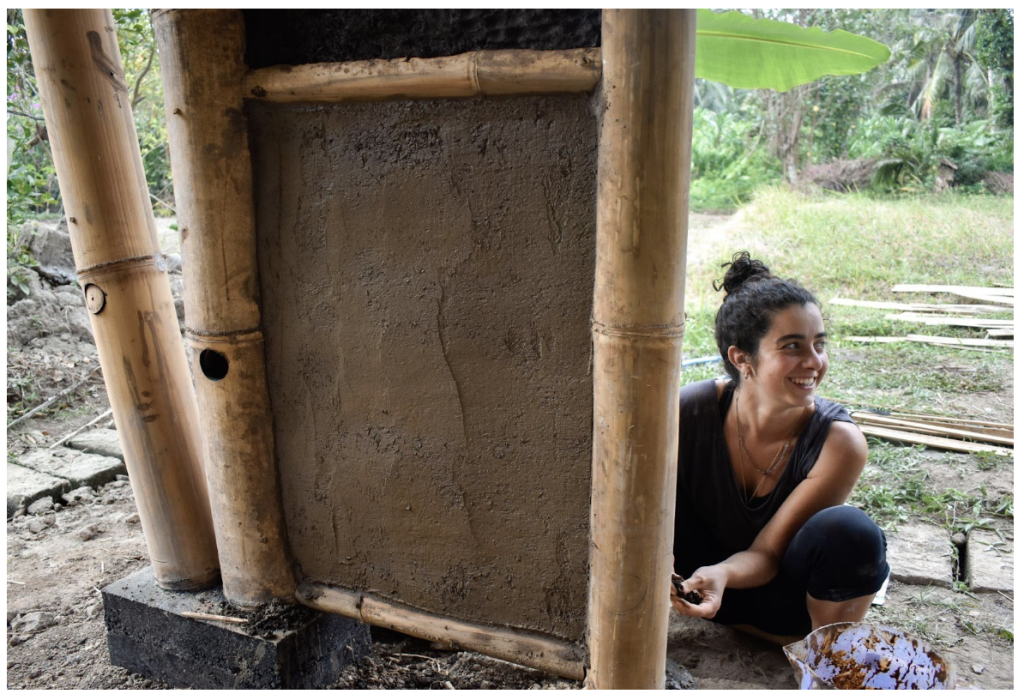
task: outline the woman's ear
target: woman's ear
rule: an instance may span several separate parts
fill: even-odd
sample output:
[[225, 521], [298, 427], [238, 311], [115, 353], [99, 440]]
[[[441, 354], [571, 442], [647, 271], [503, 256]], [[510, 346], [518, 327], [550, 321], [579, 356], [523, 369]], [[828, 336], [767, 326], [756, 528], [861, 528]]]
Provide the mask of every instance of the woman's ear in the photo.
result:
[[752, 373], [753, 370], [750, 356], [745, 352], [741, 350], [736, 346], [730, 346], [727, 352], [728, 359], [737, 369], [744, 379], [748, 379]]

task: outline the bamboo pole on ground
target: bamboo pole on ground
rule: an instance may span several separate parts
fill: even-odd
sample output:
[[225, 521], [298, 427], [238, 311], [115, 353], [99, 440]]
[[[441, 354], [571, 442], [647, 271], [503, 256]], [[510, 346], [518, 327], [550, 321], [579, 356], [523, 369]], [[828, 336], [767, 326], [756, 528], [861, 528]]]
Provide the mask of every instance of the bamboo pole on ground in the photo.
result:
[[216, 584], [218, 563], [202, 460], [197, 409], [166, 270], [159, 245], [110, 10], [71, 10], [25, 9], [25, 23], [70, 232], [74, 257], [90, 316], [105, 381], [157, 583], [164, 588], [188, 591]]
[[251, 167], [242, 94], [244, 67], [244, 23], [240, 10], [159, 10], [152, 15], [160, 51], [166, 115], [184, 260], [186, 332], [191, 347], [212, 505], [225, 597], [243, 608], [276, 600], [293, 600], [296, 581], [288, 549], [275, 456], [272, 415], [266, 377], [264, 339], [261, 330]]
[[439, 616], [410, 608], [361, 592], [309, 582], [299, 583], [296, 594], [300, 602], [315, 609], [356, 619], [368, 624], [402, 632], [423, 639], [444, 643], [456, 643], [459, 647], [568, 678], [580, 680], [584, 677], [584, 650], [577, 645], [543, 635], [504, 627], [464, 622]]
[[685, 256], [694, 74], [696, 12], [692, 10], [604, 10], [602, 15], [603, 105], [599, 150], [596, 276], [593, 317], [594, 363], [594, 417], [591, 570], [588, 617], [589, 686], [599, 688], [664, 688], [678, 439], [678, 385], [684, 315]]
[[554, 51], [510, 50], [469, 52], [454, 56], [435, 58], [409, 58], [269, 67], [252, 71], [244, 77], [244, 94], [246, 98], [280, 103], [427, 98], [444, 98], [510, 94], [588, 92], [594, 88], [600, 78], [600, 48]]

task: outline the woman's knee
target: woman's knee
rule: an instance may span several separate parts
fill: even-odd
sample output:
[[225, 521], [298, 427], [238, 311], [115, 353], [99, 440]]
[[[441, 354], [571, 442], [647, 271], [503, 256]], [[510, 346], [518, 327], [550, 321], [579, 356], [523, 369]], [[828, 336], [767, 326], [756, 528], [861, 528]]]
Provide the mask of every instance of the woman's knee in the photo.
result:
[[812, 596], [826, 600], [844, 600], [874, 592], [882, 583], [889, 570], [886, 558], [886, 542], [883, 532], [865, 513], [851, 506], [835, 506], [821, 511], [812, 516], [797, 533], [784, 556], [784, 567], [794, 575], [807, 581], [808, 591]]

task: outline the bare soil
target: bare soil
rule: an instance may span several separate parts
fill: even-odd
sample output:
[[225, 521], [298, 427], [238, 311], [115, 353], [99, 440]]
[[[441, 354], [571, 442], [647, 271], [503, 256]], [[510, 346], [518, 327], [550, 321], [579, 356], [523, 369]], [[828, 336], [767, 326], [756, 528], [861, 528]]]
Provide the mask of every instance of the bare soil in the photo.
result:
[[[7, 688], [12, 689], [139, 689], [167, 687], [109, 664], [100, 589], [149, 564], [130, 484], [120, 479], [94, 490], [92, 497], [35, 515], [19, 514], [7, 522]], [[894, 626], [927, 639], [957, 670], [961, 687], [1013, 688], [1013, 602], [1013, 593], [968, 593], [895, 583], [890, 584], [885, 606], [872, 608], [868, 621]], [[106, 411], [108, 405], [93, 345], [60, 324], [65, 312], [59, 305], [30, 307], [34, 315], [49, 308], [51, 316], [40, 316], [35, 335], [12, 347], [8, 336], [8, 408], [31, 407], [84, 379], [89, 381], [50, 409], [8, 431], [8, 454], [13, 457], [52, 443]], [[470, 652], [444, 648], [397, 633], [374, 629], [373, 653], [346, 670], [332, 688], [470, 688], [571, 689], [583, 685]], [[672, 612], [667, 656], [690, 670], [701, 689], [795, 689], [794, 674], [779, 647], [709, 621], [684, 618]], [[1012, 466], [983, 472], [970, 463], [925, 455], [922, 464], [937, 484], [966, 491], [984, 483], [991, 492], [1013, 494]], [[1012, 390], [1005, 395], [976, 398], [1012, 418]], [[729, 225], [727, 217], [704, 215], [694, 228], [710, 229]], [[8, 307], [8, 324], [18, 321], [18, 306]], [[180, 293], [180, 276], [172, 276], [172, 286]]]

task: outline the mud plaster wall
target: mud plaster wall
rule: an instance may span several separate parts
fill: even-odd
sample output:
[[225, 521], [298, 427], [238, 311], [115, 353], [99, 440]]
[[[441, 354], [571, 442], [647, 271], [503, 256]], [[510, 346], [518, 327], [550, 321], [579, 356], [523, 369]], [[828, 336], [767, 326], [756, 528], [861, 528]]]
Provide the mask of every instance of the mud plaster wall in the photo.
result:
[[592, 406], [590, 315], [593, 295], [597, 126], [587, 95], [289, 106], [253, 104], [249, 115], [255, 179], [258, 249], [269, 382], [286, 520], [291, 545], [305, 578], [378, 594], [388, 599], [465, 621], [520, 627], [574, 640], [582, 638], [587, 596]]

